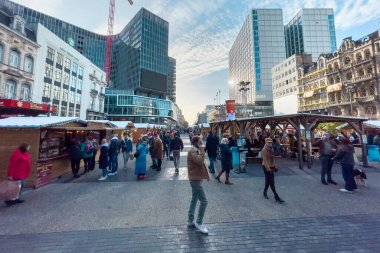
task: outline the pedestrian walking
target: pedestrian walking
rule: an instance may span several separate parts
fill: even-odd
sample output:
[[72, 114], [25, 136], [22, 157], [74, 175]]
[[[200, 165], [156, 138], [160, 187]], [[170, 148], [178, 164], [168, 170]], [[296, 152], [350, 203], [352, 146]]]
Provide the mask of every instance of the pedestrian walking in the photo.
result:
[[148, 151], [148, 140], [147, 136], [143, 136], [140, 143], [137, 147], [134, 156], [136, 158], [135, 165], [135, 175], [137, 175], [137, 179], [146, 179], [146, 158]]
[[[205, 156], [205, 152], [202, 147], [202, 139], [198, 136], [194, 136], [191, 143], [192, 145], [191, 149], [188, 152], [187, 162], [188, 168], [188, 176], [192, 190], [192, 196], [188, 213], [188, 227], [192, 227], [195, 226], [200, 232], [208, 234], [208, 230], [203, 224], [203, 220], [207, 205], [208, 201], [207, 200], [206, 195], [202, 186], [202, 180], [205, 179], [210, 180], [208, 172], [206, 167], [204, 163]], [[196, 222], [194, 224], [194, 216], [196, 205], [199, 199], [200, 203], [198, 215]]]
[[163, 140], [161, 141], [163, 141], [164, 149], [164, 154], [168, 160], [170, 159], [171, 145], [172, 138], [171, 137], [169, 133], [165, 133], [163, 136]]
[[133, 148], [132, 141], [132, 140], [129, 135], [130, 134], [126, 134], [124, 137], [124, 138], [121, 143], [122, 152], [123, 156], [124, 164], [124, 168], [127, 168], [127, 164]]
[[265, 145], [263, 149], [262, 150], [262, 163], [263, 169], [265, 176], [265, 185], [264, 189], [263, 194], [266, 199], [270, 199], [267, 195], [267, 191], [269, 187], [269, 185], [274, 195], [276, 202], [277, 202], [281, 203], [286, 202], [280, 198], [276, 191], [275, 187], [274, 172], [278, 171], [275, 161], [274, 156], [274, 151], [272, 146], [272, 142], [273, 142], [271, 138], [266, 138], [265, 141]]
[[74, 178], [78, 178], [80, 177], [78, 173], [79, 173], [80, 166], [80, 162], [82, 158], [82, 154], [81, 147], [77, 140], [74, 137], [71, 141], [71, 144], [69, 148], [69, 155], [71, 163], [71, 168], [73, 175]]
[[153, 153], [154, 157], [157, 161], [157, 171], [161, 171], [162, 162], [163, 154], [163, 145], [162, 141], [158, 135], [155, 135], [154, 145], [154, 149]]
[[93, 154], [95, 149], [94, 145], [92, 141], [91, 142], [87, 136], [85, 140], [81, 145], [82, 156], [84, 161], [84, 167], [85, 169], [83, 174], [84, 174], [90, 171], [92, 160]]
[[216, 179], [220, 182], [221, 182], [220, 179], [221, 175], [225, 172], [226, 173], [225, 180], [225, 184], [229, 185], [233, 185], [232, 184], [229, 180], [230, 172], [233, 168], [232, 157], [232, 152], [230, 149], [229, 142], [227, 138], [223, 138], [221, 141], [220, 149], [221, 153], [221, 165], [222, 169], [221, 171], [215, 179]]
[[157, 167], [157, 161], [155, 157], [154, 156], [154, 143], [155, 139], [153, 134], [151, 134], [148, 136], [148, 140], [149, 148], [148, 148], [150, 156], [151, 156], [152, 164], [151, 168], [153, 169], [157, 169], [158, 165]]
[[[328, 183], [335, 185], [337, 184], [336, 182], [332, 180], [331, 172], [333, 164], [333, 160], [332, 159], [336, 151], [337, 145], [335, 141], [330, 135], [328, 132], [325, 132], [322, 137], [321, 139], [316, 140], [316, 141], [313, 146], [317, 146], [319, 149], [319, 160], [320, 158], [322, 168], [321, 169], [321, 183], [325, 185], [328, 185]], [[326, 173], [327, 175], [327, 183], [326, 180]]]
[[30, 145], [24, 143], [19, 146], [12, 154], [9, 160], [7, 175], [8, 173], [8, 179], [12, 181], [20, 181], [20, 190], [19, 194], [17, 198], [12, 200], [6, 200], [5, 203], [8, 207], [19, 203], [23, 203], [25, 200], [20, 199], [21, 193], [26, 180], [29, 176], [31, 172], [31, 158], [29, 153]]
[[211, 173], [215, 173], [214, 162], [216, 162], [216, 159], [219, 142], [218, 137], [215, 135], [210, 131], [206, 141], [206, 145], [205, 150], [207, 152], [210, 163], [209, 168], [209, 172]]
[[335, 160], [340, 161], [342, 170], [342, 175], [345, 182], [345, 187], [341, 189], [340, 190], [340, 191], [345, 192], [352, 192], [352, 191], [357, 189], [357, 185], [354, 178], [354, 163], [355, 165], [354, 156], [354, 148], [349, 139], [345, 138], [340, 141], [339, 147], [336, 154], [331, 160]]
[[91, 140], [94, 146], [94, 150], [93, 155], [91, 159], [91, 165], [90, 169], [91, 171], [95, 169], [96, 161], [96, 156], [99, 149], [99, 144], [97, 139], [92, 137], [90, 137]]
[[111, 171], [108, 175], [108, 176], [112, 176], [117, 175], [118, 165], [118, 157], [121, 147], [121, 145], [117, 134], [115, 134], [111, 141], [109, 148], [109, 161], [110, 165], [109, 166], [111, 170]]
[[102, 171], [102, 176], [97, 180], [102, 181], [103, 181], [107, 179], [107, 169], [109, 165], [109, 147], [106, 139], [103, 139], [101, 145], [99, 159], [99, 169], [103, 170]]
[[184, 145], [179, 133], [176, 133], [174, 138], [171, 142], [170, 149], [172, 150], [173, 154], [173, 158], [175, 170], [176, 173], [179, 173], [180, 155], [181, 151], [183, 151]]

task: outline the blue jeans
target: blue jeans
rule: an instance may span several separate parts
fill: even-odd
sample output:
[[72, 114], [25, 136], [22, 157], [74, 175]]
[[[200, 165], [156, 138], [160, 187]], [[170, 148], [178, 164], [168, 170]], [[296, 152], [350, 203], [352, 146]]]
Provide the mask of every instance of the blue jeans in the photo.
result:
[[194, 216], [196, 205], [199, 199], [200, 203], [197, 221], [196, 222], [200, 225], [202, 225], [203, 221], [203, 219], [207, 205], [208, 202], [204, 191], [202, 185], [202, 181], [200, 180], [190, 180], [190, 184], [192, 189], [192, 197], [188, 213], [188, 222], [190, 223], [194, 221]]
[[117, 172], [118, 168], [118, 154], [114, 155], [111, 155], [110, 158], [110, 166], [109, 166], [111, 169], [111, 173], [113, 173]]
[[214, 165], [215, 159], [216, 161], [216, 156], [210, 156], [209, 154], [209, 157], [208, 155], [210, 163], [209, 167], [210, 173], [215, 173]]
[[343, 178], [345, 182], [345, 189], [349, 191], [351, 191], [358, 188], [357, 187], [354, 177], [353, 169], [353, 165], [345, 164], [341, 163], [342, 171]]

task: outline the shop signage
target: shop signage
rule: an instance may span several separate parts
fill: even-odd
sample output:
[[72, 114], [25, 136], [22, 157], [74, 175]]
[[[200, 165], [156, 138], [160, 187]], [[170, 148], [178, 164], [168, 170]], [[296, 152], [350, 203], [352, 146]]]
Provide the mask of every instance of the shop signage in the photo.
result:
[[[14, 108], [18, 108], [35, 110], [47, 112], [49, 111], [49, 105], [47, 104], [41, 104], [29, 102], [22, 101], [9, 99], [0, 99], [0, 107]], [[53, 112], [55, 111], [55, 107], [52, 107], [50, 111]]]
[[235, 104], [235, 100], [226, 100], [226, 111], [227, 115], [226, 120], [235, 120], [236, 109]]
[[38, 188], [45, 185], [49, 184], [51, 181], [51, 175], [53, 167], [53, 165], [51, 164], [45, 164], [37, 167], [37, 176], [35, 184], [35, 188]]

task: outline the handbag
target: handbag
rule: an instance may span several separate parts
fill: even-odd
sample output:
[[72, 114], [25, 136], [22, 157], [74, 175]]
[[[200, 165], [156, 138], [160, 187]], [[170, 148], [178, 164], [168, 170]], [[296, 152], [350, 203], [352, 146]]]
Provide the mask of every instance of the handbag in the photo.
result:
[[0, 201], [12, 200], [17, 199], [20, 193], [21, 186], [21, 182], [19, 181], [5, 180], [7, 181], [1, 181], [0, 184]]
[[140, 154], [140, 151], [137, 151], [132, 155], [136, 158], [138, 158]]

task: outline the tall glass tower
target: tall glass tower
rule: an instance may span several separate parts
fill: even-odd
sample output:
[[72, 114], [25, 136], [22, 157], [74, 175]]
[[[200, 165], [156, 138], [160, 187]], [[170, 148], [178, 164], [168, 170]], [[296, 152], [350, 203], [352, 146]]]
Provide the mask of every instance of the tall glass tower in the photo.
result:
[[312, 54], [313, 61], [317, 60], [320, 54], [324, 54], [333, 52], [337, 50], [334, 17], [333, 9], [327, 8], [329, 9], [302, 9], [285, 27], [285, 34], [286, 54], [287, 58], [295, 54]]
[[[273, 114], [273, 108], [271, 68], [286, 58], [282, 10], [280, 9], [252, 9], [248, 15], [229, 53], [229, 97], [240, 104], [245, 103], [253, 105], [262, 109], [265, 107], [264, 111], [254, 113], [256, 116]], [[242, 82], [249, 82], [248, 87], [244, 87], [245, 91], [241, 93], [242, 89], [238, 84]]]

